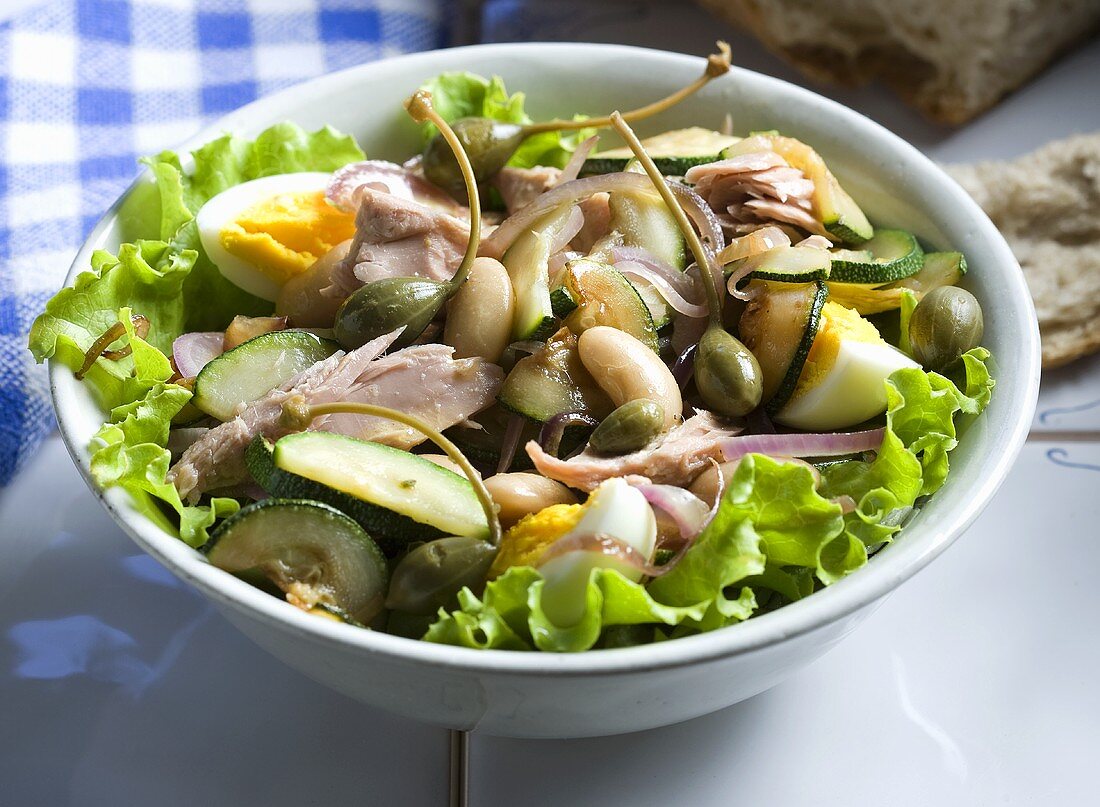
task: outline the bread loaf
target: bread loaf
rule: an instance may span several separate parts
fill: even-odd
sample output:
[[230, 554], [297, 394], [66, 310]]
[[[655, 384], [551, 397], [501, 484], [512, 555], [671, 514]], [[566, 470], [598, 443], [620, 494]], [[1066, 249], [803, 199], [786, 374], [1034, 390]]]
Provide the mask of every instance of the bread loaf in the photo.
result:
[[1047, 65], [1056, 55], [1100, 28], [1100, 0], [861, 0], [698, 0], [703, 5], [733, 23], [749, 28], [766, 44], [815, 79], [855, 83], [879, 77], [935, 121], [953, 124], [964, 122], [989, 107]]
[[948, 170], [978, 202], [1007, 239], [1023, 269], [1035, 303], [1040, 326], [1044, 367], [1057, 367], [1080, 356], [1100, 349], [1100, 132], [1053, 142], [1014, 161], [948, 166]]

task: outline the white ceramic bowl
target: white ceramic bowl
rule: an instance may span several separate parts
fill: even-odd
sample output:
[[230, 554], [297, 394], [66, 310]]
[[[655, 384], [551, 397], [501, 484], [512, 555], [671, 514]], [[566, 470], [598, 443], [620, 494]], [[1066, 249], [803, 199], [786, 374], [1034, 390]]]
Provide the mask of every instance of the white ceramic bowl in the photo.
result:
[[[139, 516], [120, 489], [97, 494], [125, 532], [175, 574], [200, 590], [242, 631], [287, 664], [356, 699], [420, 721], [496, 734], [529, 737], [568, 737], [621, 733], [673, 723], [714, 711], [765, 690], [826, 651], [858, 625], [893, 589], [937, 557], [979, 514], [1003, 480], [1025, 439], [1038, 392], [1039, 342], [1035, 317], [1022, 274], [1006, 243], [976, 204], [930, 160], [888, 131], [840, 105], [776, 79], [737, 69], [689, 100], [638, 128], [643, 134], [686, 125], [719, 126], [728, 111], [738, 132], [775, 128], [807, 141], [822, 153], [846, 187], [878, 224], [904, 226], [932, 245], [965, 251], [971, 270], [965, 282], [985, 307], [985, 343], [994, 351], [997, 386], [992, 405], [964, 435], [952, 459], [952, 476], [892, 545], [876, 555], [863, 570], [804, 600], [721, 631], [650, 646], [566, 655], [471, 650], [414, 641], [317, 619], [210, 566], [201, 555]], [[310, 128], [328, 124], [355, 134], [369, 156], [402, 160], [417, 148], [414, 128], [399, 103], [426, 78], [447, 69], [503, 75], [509, 88], [529, 93], [529, 110], [539, 117], [634, 107], [687, 83], [701, 71], [701, 59], [644, 49], [588, 44], [520, 44], [469, 47], [414, 55], [367, 64], [293, 87], [237, 110], [185, 145], [194, 147], [228, 129], [250, 135], [284, 118]], [[51, 365], [51, 385], [61, 431], [74, 461], [88, 479], [88, 440], [104, 418], [87, 393], [64, 366]], [[100, 221], [74, 262], [68, 281], [87, 267], [93, 249], [116, 247], [125, 232], [120, 210], [142, 179]]]

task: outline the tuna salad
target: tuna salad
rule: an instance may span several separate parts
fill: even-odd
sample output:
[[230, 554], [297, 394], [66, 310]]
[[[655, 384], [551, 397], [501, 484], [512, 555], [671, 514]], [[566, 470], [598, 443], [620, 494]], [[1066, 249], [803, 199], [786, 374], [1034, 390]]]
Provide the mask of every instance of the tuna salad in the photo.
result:
[[454, 72], [431, 78], [390, 115], [411, 117], [421, 129], [403, 164], [368, 158], [350, 135], [280, 123], [249, 139], [230, 133], [184, 156], [169, 151], [146, 159], [150, 172], [126, 204], [132, 241], [93, 255], [90, 267], [49, 301], [30, 334], [33, 353], [71, 367], [103, 407], [106, 420], [88, 448], [97, 485], [125, 489], [142, 515], [202, 553], [209, 563], [317, 617], [430, 642], [496, 650], [587, 651], [656, 642], [730, 626], [801, 599], [855, 572], [891, 542], [948, 477], [949, 453], [992, 395], [980, 304], [965, 288], [965, 255], [903, 229], [875, 225], [811, 144], [777, 131], [737, 131], [720, 105], [680, 129], [637, 136], [651, 118], [714, 82], [731, 81], [728, 46], [721, 42], [692, 84], [634, 111], [565, 110], [570, 116], [534, 122], [501, 79]]

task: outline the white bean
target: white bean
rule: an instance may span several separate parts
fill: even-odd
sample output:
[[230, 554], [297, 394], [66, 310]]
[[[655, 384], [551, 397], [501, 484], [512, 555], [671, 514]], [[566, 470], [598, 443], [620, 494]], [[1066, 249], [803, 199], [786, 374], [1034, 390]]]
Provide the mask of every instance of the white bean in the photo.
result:
[[591, 376], [617, 407], [635, 399], [647, 399], [661, 405], [665, 416], [664, 428], [669, 429], [682, 418], [683, 405], [680, 388], [671, 372], [657, 354], [642, 342], [628, 333], [609, 326], [597, 326], [586, 330], [578, 338], [578, 355]]
[[480, 256], [474, 262], [467, 280], [449, 301], [443, 337], [443, 342], [455, 347], [455, 358], [481, 357], [493, 362], [498, 361], [510, 341], [515, 303], [511, 280], [505, 267], [497, 260]]
[[506, 528], [511, 526], [525, 516], [555, 504], [576, 504], [577, 500], [574, 494], [563, 484], [534, 473], [513, 472], [497, 474], [486, 479], [485, 485], [499, 509], [498, 515], [502, 524]]

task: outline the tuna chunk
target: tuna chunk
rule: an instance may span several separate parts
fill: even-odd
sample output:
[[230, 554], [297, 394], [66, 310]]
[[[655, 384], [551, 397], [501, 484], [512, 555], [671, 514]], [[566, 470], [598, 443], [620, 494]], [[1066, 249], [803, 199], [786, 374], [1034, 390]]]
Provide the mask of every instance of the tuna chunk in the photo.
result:
[[[347, 400], [386, 405], [421, 418], [440, 431], [463, 421], [493, 402], [503, 376], [501, 369], [480, 359], [452, 360], [452, 349], [438, 344], [410, 347], [379, 359], [379, 355], [394, 341], [397, 331], [347, 354], [339, 353], [317, 364], [263, 398], [245, 407], [234, 419], [215, 427], [186, 449], [168, 476], [183, 497], [195, 502], [203, 492], [246, 483], [249, 477], [244, 461], [244, 451], [256, 434], [274, 440], [291, 431], [281, 420], [283, 402], [299, 394], [310, 404]], [[339, 415], [316, 419], [310, 427], [337, 432], [406, 449], [423, 441], [422, 435], [383, 419]]]
[[513, 213], [525, 206], [535, 198], [560, 183], [562, 173], [560, 169], [542, 166], [538, 166], [531, 168], [505, 167], [499, 171], [492, 181], [493, 186], [499, 191], [509, 213]]
[[464, 220], [400, 196], [362, 186], [356, 192], [361, 202], [356, 218], [356, 233], [346, 259], [334, 268], [331, 275], [331, 285], [322, 290], [322, 294], [342, 300], [365, 283], [383, 278], [416, 276], [437, 280], [450, 280], [460, 263], [468, 241], [469, 224]]
[[812, 199], [815, 185], [800, 170], [789, 165], [783, 157], [771, 151], [760, 151], [690, 168], [685, 177], [717, 214], [725, 229], [732, 233], [748, 232], [770, 223], [789, 224], [811, 233], [825, 234], [824, 228], [813, 212]]
[[335, 171], [326, 191], [326, 197], [332, 204], [346, 211], [356, 211], [359, 205], [360, 189], [365, 187], [373, 190], [382, 191], [460, 217], [468, 216], [468, 210], [453, 199], [442, 189], [426, 180], [418, 170], [380, 160], [369, 160], [347, 165]]
[[742, 429], [721, 424], [710, 413], [700, 412], [673, 429], [658, 443], [636, 452], [617, 456], [599, 455], [587, 448], [580, 454], [568, 460], [562, 460], [545, 453], [535, 441], [526, 444], [526, 450], [540, 474], [575, 488], [590, 492], [606, 479], [625, 476], [642, 476], [657, 484], [668, 484], [686, 487], [707, 467], [711, 459], [722, 461], [720, 445], [723, 440], [738, 433]]

